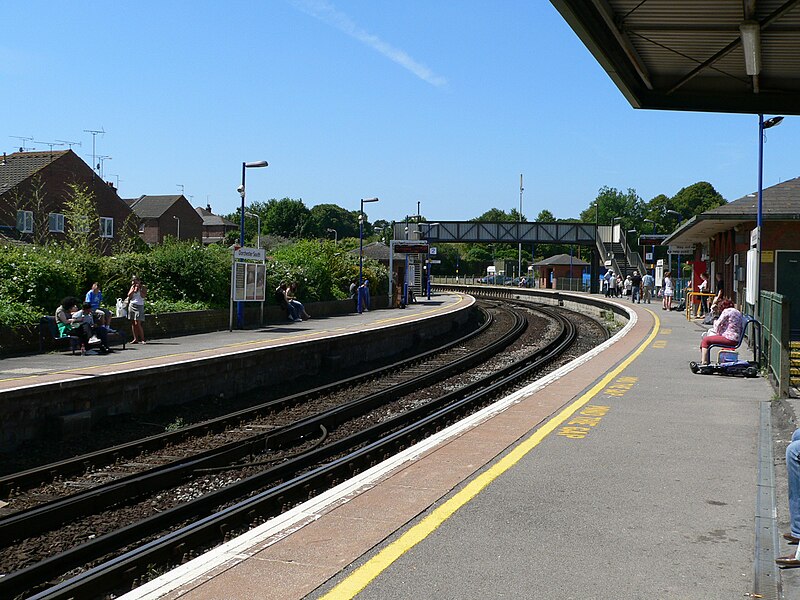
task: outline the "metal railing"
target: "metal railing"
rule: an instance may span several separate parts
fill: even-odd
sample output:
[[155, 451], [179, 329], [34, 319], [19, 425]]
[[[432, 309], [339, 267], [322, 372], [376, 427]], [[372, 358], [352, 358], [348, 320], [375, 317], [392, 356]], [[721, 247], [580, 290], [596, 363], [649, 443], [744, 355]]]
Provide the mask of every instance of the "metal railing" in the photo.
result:
[[780, 397], [787, 397], [790, 383], [790, 312], [789, 301], [785, 296], [772, 292], [762, 291], [760, 295], [760, 309], [759, 319], [762, 324], [762, 347], [764, 351], [764, 363], [773, 379]]

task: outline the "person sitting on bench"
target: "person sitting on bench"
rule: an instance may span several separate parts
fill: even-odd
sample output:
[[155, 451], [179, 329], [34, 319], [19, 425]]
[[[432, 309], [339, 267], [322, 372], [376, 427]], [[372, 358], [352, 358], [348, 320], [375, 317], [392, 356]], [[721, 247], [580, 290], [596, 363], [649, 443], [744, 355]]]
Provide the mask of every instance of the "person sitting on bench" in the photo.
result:
[[714, 345], [728, 347], [736, 347], [742, 334], [743, 316], [741, 312], [735, 308], [733, 302], [727, 298], [720, 301], [719, 306], [721, 310], [720, 314], [709, 331], [703, 337], [701, 341], [701, 356], [700, 367], [707, 366], [709, 363], [710, 346]]
[[81, 352], [84, 353], [89, 339], [88, 328], [83, 325], [82, 320], [75, 320], [72, 316], [73, 311], [78, 305], [78, 300], [74, 297], [65, 297], [62, 301], [55, 313], [56, 324], [61, 335], [75, 337], [80, 343]]

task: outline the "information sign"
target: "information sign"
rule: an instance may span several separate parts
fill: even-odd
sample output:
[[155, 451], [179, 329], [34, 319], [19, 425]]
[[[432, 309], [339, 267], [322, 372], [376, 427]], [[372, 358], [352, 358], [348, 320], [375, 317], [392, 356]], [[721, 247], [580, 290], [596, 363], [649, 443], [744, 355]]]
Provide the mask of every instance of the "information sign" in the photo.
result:
[[266, 266], [263, 264], [238, 262], [234, 264], [234, 281], [233, 290], [234, 294], [233, 301], [252, 301], [261, 302], [265, 301]]
[[430, 247], [429, 250], [429, 254], [432, 255], [437, 255], [438, 252], [437, 247]]

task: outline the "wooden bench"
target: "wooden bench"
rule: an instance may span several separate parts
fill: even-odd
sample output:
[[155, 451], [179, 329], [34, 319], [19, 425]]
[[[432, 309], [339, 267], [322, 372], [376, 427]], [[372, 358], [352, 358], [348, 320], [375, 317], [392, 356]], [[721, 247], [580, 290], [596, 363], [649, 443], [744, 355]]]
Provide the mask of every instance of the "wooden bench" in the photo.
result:
[[[39, 348], [40, 352], [44, 352], [45, 346], [45, 340], [49, 339], [53, 340], [56, 344], [68, 344], [73, 355], [80, 349], [80, 341], [76, 336], [61, 335], [54, 316], [44, 316], [40, 319], [39, 326]], [[124, 333], [120, 331], [113, 332], [108, 331], [108, 338], [109, 346], [113, 343], [121, 345], [124, 351], [127, 339]], [[86, 349], [95, 348], [100, 346], [100, 341], [93, 337], [87, 346]]]

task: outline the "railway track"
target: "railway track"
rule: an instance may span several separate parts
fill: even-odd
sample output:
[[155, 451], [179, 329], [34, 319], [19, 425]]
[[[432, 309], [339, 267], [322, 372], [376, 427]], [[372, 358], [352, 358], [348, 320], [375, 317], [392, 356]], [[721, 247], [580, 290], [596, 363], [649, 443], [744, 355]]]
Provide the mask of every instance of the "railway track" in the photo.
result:
[[[94, 538], [0, 578], [0, 595], [7, 598], [41, 589], [40, 598], [96, 597], [104, 590], [115, 589], [121, 578], [134, 584], [150, 564], [178, 564], [190, 548], [207, 547], [221, 542], [226, 535], [271, 517], [417, 441], [488, 402], [568, 348], [577, 335], [574, 325], [555, 310], [538, 308], [559, 326], [559, 333], [547, 347], [459, 389], [340, 438], [328, 440], [328, 434], [349, 421], [356, 420], [405, 391], [428, 385], [444, 376], [463, 371], [463, 364], [479, 364], [486, 359], [473, 353], [459, 359], [462, 367], [443, 366], [439, 375], [427, 367], [415, 377], [281, 427], [197, 456], [133, 476], [0, 520], [0, 540], [13, 540], [78, 518], [158, 491], [184, 477], [224, 473], [244, 467], [236, 463], [246, 457], [255, 472], [172, 508]], [[528, 321], [517, 316], [508, 334], [492, 344], [487, 353], [494, 353], [517, 337]], [[257, 458], [265, 452], [299, 445], [308, 446], [295, 456], [271, 462]], [[50, 584], [77, 569], [83, 573], [54, 586]]]

